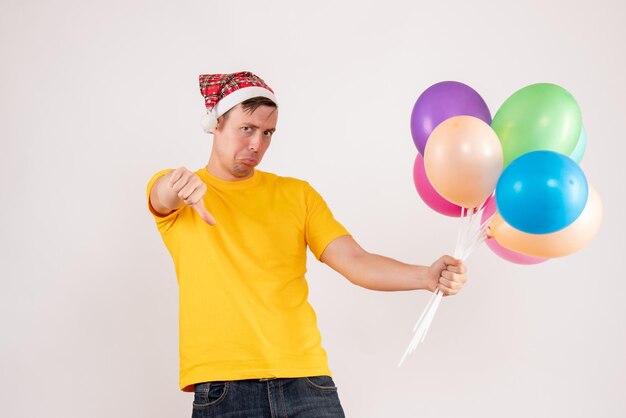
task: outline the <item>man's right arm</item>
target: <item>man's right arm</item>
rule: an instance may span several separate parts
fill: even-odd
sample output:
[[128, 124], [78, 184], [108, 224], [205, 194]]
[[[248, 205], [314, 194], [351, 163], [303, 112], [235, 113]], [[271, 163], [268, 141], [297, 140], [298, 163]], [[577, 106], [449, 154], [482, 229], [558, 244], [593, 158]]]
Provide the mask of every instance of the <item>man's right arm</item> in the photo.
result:
[[158, 213], [164, 216], [180, 208], [184, 205], [191, 206], [200, 216], [204, 221], [210, 225], [216, 224], [214, 217], [205, 209], [203, 198], [207, 189], [206, 184], [194, 173], [184, 167], [180, 167], [163, 175], [156, 180], [150, 191], [150, 203], [153, 209]]

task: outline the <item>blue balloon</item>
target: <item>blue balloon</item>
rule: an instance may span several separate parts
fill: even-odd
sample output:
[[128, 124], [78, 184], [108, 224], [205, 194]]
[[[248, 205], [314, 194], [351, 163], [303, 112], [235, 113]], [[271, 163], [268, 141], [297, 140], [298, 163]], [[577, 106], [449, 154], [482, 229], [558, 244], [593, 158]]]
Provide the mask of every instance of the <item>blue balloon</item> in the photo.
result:
[[562, 154], [552, 151], [535, 151], [524, 154], [511, 162], [502, 173], [496, 187], [496, 200], [497, 210], [508, 224], [521, 231], [534, 234], [543, 234], [555, 232], [566, 227], [576, 220], [583, 210], [586, 204], [588, 196], [588, 187], [586, 177], [578, 165], [570, 158]]

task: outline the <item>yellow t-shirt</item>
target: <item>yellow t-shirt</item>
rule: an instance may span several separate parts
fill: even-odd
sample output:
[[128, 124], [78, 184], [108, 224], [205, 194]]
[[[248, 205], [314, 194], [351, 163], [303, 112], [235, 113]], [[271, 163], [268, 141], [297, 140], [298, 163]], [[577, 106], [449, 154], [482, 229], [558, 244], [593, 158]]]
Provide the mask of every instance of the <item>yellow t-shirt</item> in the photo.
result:
[[239, 181], [223, 181], [203, 168], [195, 172], [207, 185], [204, 205], [215, 217], [217, 225], [207, 225], [191, 207], [185, 206], [165, 216], [159, 216], [149, 204], [150, 190], [155, 181], [170, 170], [163, 170], [154, 175], [147, 185], [148, 205], [164, 242], [173, 259], [179, 286], [179, 327], [180, 389], [186, 392], [193, 392], [195, 382], [275, 377], [298, 377], [331, 374], [317, 325], [316, 314], [307, 300], [308, 288], [305, 277], [307, 244], [318, 260], [328, 243], [348, 232], [333, 216], [323, 199], [307, 182], [255, 170], [252, 177]]

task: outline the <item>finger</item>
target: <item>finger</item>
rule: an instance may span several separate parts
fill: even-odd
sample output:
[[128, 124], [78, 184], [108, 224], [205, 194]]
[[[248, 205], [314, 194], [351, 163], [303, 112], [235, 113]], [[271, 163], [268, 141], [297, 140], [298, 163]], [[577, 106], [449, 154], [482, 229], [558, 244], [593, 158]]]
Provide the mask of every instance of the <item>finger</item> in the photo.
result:
[[194, 175], [189, 181], [187, 185], [179, 192], [178, 196], [182, 199], [184, 203], [190, 206], [203, 199], [207, 189], [206, 185], [198, 176]]
[[[176, 195], [187, 204], [192, 204], [198, 201], [204, 193], [203, 192], [200, 196], [195, 192], [199, 189], [198, 185], [192, 182], [188, 182]], [[195, 194], [195, 199], [191, 197]]]
[[175, 183], [179, 180], [186, 170], [186, 168], [184, 167], [180, 167], [172, 171], [168, 182], [169, 188], [173, 188], [174, 183]]
[[446, 286], [440, 283], [438, 286], [438, 289], [442, 292], [444, 296], [449, 296], [454, 295], [459, 292], [458, 291], [458, 290], [453, 289]]
[[441, 272], [441, 277], [447, 279], [451, 282], [458, 283], [462, 284], [466, 282], [467, 278], [465, 275], [459, 274], [444, 270], [444, 271]]
[[447, 288], [452, 289], [458, 291], [462, 287], [462, 283], [456, 282], [443, 277], [439, 278], [439, 283]]
[[201, 200], [191, 206], [207, 224], [211, 225], [215, 225], [216, 223], [215, 219], [211, 213], [207, 211], [202, 200]]
[[446, 266], [446, 270], [456, 273], [463, 274], [467, 271], [465, 264], [461, 262], [460, 264], [451, 264]]
[[172, 189], [178, 193], [179, 192], [186, 186], [190, 183], [194, 176], [194, 173], [188, 172], [190, 171], [186, 171], [181, 174], [181, 175], [178, 179], [178, 180], [173, 183], [172, 188]]
[[462, 263], [462, 260], [458, 259], [448, 255], [445, 255], [441, 257], [441, 259], [446, 266], [451, 265], [456, 266]]
[[198, 188], [193, 189], [187, 186], [179, 192], [179, 196], [187, 206], [192, 206], [202, 200], [204, 196], [205, 191]]

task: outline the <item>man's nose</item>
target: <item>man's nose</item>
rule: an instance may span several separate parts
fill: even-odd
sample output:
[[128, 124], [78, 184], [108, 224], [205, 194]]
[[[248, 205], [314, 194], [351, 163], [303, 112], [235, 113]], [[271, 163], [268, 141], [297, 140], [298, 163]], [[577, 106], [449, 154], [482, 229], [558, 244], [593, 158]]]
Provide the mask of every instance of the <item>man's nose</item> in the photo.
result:
[[249, 149], [254, 151], [258, 151], [261, 142], [261, 138], [262, 132], [257, 132], [256, 134], [251, 137], [249, 144]]

